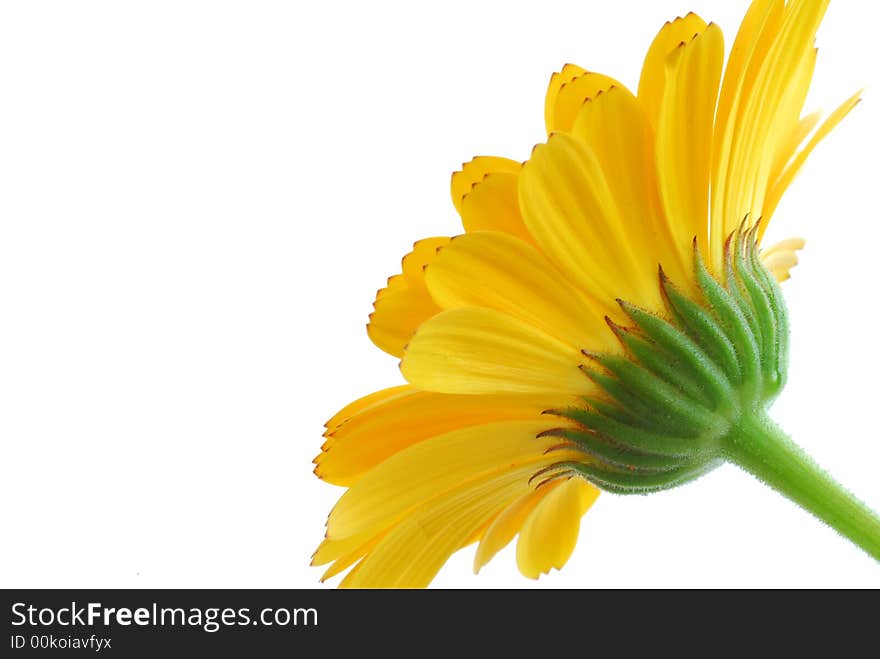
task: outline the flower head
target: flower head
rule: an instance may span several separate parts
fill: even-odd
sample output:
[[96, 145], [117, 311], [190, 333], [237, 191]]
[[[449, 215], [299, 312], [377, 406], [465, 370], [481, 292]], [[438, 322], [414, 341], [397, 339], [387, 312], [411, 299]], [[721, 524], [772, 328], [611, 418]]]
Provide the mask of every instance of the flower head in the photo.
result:
[[762, 250], [760, 241], [781, 197], [815, 147], [859, 101], [853, 95], [820, 124], [818, 114], [801, 115], [815, 62], [814, 38], [828, 3], [822, 0], [755, 0], [748, 9], [724, 70], [722, 30], [691, 13], [664, 26], [648, 50], [636, 94], [615, 79], [568, 64], [551, 77], [544, 108], [548, 137], [524, 164], [500, 157], [476, 157], [452, 176], [452, 198], [465, 230], [464, 235], [420, 240], [377, 296], [367, 333], [377, 346], [399, 359], [406, 385], [373, 393], [345, 407], [329, 421], [315, 471], [323, 480], [349, 487], [329, 516], [326, 537], [313, 557], [316, 564], [331, 563], [325, 578], [354, 566], [342, 583], [349, 586], [426, 586], [454, 551], [476, 542], [475, 570], [518, 535], [516, 553], [519, 570], [530, 578], [563, 566], [574, 549], [582, 516], [603, 489], [639, 493], [676, 486], [729, 459], [745, 463], [739, 438], [757, 436], [765, 410], [784, 384], [788, 329], [778, 282], [787, 279], [804, 241], [795, 238]]

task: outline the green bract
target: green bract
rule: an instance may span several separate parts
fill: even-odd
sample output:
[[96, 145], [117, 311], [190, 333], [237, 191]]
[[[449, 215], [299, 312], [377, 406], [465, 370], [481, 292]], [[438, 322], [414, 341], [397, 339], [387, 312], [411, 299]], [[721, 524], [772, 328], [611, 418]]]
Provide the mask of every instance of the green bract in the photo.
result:
[[576, 471], [598, 486], [618, 493], [644, 493], [673, 487], [698, 477], [725, 460], [725, 448], [742, 424], [743, 417], [761, 417], [783, 387], [786, 377], [788, 346], [788, 325], [784, 301], [776, 281], [759, 261], [755, 229], [738, 232], [727, 241], [725, 266], [721, 282], [710, 274], [694, 242], [694, 268], [701, 299], [686, 297], [660, 270], [659, 281], [666, 308], [665, 318], [645, 311], [623, 301], [618, 301], [635, 326], [627, 328], [606, 319], [625, 349], [625, 356], [584, 353], [593, 363], [583, 369], [602, 391], [602, 395], [586, 399], [586, 406], [549, 412], [574, 422], [577, 427], [553, 429], [544, 434], [557, 436], [585, 451], [590, 460], [560, 464], [558, 468]]
[[665, 305], [665, 315], [654, 314], [619, 300], [621, 307], [635, 325], [625, 328], [605, 318], [624, 348], [624, 356], [583, 352], [592, 364], [581, 368], [602, 393], [584, 399], [584, 406], [546, 411], [570, 423], [541, 434], [562, 439], [561, 447], [575, 447], [584, 453], [584, 461], [561, 461], [539, 473], [549, 481], [562, 475], [577, 474], [603, 489], [622, 494], [644, 494], [676, 487], [700, 476], [727, 461], [734, 462], [836, 529], [880, 560], [880, 518], [823, 471], [769, 419], [766, 412], [785, 384], [788, 359], [788, 321], [779, 285], [758, 259], [756, 227], [735, 233], [726, 243], [724, 270], [719, 280], [708, 271], [694, 242], [694, 270], [699, 292], [696, 300], [680, 292], [660, 269], [659, 282]]

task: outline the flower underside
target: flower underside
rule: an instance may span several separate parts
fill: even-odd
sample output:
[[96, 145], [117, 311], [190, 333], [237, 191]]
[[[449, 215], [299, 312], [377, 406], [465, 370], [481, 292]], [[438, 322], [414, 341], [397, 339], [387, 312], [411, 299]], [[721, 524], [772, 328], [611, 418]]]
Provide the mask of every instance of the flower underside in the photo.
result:
[[377, 347], [398, 359], [405, 384], [377, 391], [346, 405], [329, 420], [314, 472], [325, 481], [348, 488], [328, 516], [325, 537], [312, 558], [328, 578], [348, 570], [340, 585], [351, 587], [426, 587], [453, 552], [476, 542], [475, 571], [516, 538], [516, 561], [521, 573], [531, 579], [563, 567], [575, 548], [582, 518], [602, 489], [621, 494], [644, 494], [683, 485], [725, 462], [735, 463], [820, 518], [873, 556], [880, 558], [880, 519], [821, 470], [768, 419], [767, 410], [786, 382], [789, 324], [778, 283], [788, 279], [804, 241], [794, 237], [767, 248], [761, 240], [782, 198], [816, 147], [860, 101], [857, 92], [821, 121], [819, 113], [802, 114], [816, 61], [815, 38], [829, 0], [752, 0], [725, 62], [721, 28], [691, 13], [665, 24], [647, 51], [636, 91], [609, 76], [568, 63], [550, 77], [544, 104], [547, 135], [524, 163], [497, 156], [477, 156], [452, 175], [450, 192], [464, 232], [420, 239], [377, 295], [366, 333]]
[[606, 322], [623, 346], [625, 354], [599, 354], [583, 351], [593, 364], [581, 368], [602, 393], [584, 399], [585, 405], [546, 411], [570, 424], [541, 433], [562, 440], [556, 448], [575, 449], [583, 453], [585, 460], [568, 460], [548, 466], [537, 475], [550, 479], [576, 473], [602, 489], [624, 494], [641, 494], [675, 487], [698, 477], [724, 462], [724, 444], [736, 430], [742, 417], [762, 413], [781, 391], [787, 375], [788, 326], [783, 296], [774, 278], [758, 259], [757, 226], [734, 233], [726, 243], [724, 271], [719, 281], [709, 272], [694, 241], [694, 274], [700, 300], [685, 295], [659, 270], [659, 284], [666, 310], [665, 318], [620, 300], [619, 305], [635, 325], [625, 328], [606, 317]]

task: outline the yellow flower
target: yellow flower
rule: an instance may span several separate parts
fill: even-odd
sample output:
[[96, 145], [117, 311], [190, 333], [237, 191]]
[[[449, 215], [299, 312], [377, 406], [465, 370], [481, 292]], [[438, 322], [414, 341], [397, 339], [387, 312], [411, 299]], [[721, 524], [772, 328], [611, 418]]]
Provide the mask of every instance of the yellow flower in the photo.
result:
[[[452, 176], [452, 198], [466, 232], [459, 237], [420, 240], [377, 296], [367, 333], [378, 347], [399, 359], [407, 384], [371, 394], [345, 407], [329, 421], [315, 471], [322, 479], [349, 488], [329, 515], [326, 537], [314, 555], [314, 564], [330, 564], [325, 579], [353, 566], [342, 586], [425, 587], [454, 551], [476, 542], [475, 571], [517, 536], [516, 557], [520, 571], [531, 579], [565, 564], [575, 547], [581, 518], [600, 492], [588, 479], [590, 459], [564, 436], [583, 430], [573, 415], [545, 415], [548, 410], [574, 410], [597, 391], [596, 376], [583, 373], [590, 356], [623, 354], [620, 326], [633, 320], [616, 299], [662, 315], [668, 290], [658, 285], [657, 264], [686, 299], [701, 294], [694, 267], [693, 239], [713, 276], [724, 277], [726, 238], [738, 232], [758, 243], [783, 194], [815, 147], [859, 101], [857, 94], [845, 102], [820, 125], [818, 114], [801, 115], [817, 56], [813, 42], [828, 0], [754, 0], [744, 18], [722, 77], [724, 47], [721, 29], [691, 13], [664, 26], [648, 50], [636, 95], [615, 79], [568, 64], [551, 77], [544, 108], [548, 137], [524, 164], [499, 157], [477, 157]], [[760, 252], [761, 262], [780, 281], [787, 279], [803, 241], [792, 238]], [[582, 464], [586, 471], [557, 469], [560, 464]]]

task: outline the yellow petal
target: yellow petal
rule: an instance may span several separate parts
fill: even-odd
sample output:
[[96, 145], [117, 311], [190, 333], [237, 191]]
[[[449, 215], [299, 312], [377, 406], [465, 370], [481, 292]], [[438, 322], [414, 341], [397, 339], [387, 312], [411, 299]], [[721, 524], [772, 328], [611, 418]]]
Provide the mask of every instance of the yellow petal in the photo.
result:
[[763, 264], [780, 283], [790, 278], [790, 271], [798, 262], [797, 251], [801, 250], [805, 245], [805, 241], [800, 238], [789, 238], [778, 243], [771, 247], [761, 251], [760, 257]]
[[488, 173], [480, 182], [476, 183], [468, 194], [463, 198], [460, 211], [463, 226], [466, 232], [485, 231], [496, 231], [508, 233], [527, 241], [532, 239], [522, 220], [518, 202], [518, 182], [519, 172]]
[[714, 113], [723, 62], [724, 49], [722, 32], [716, 25], [709, 25], [705, 30], [688, 42], [679, 46], [666, 59], [666, 83], [660, 106], [657, 123], [656, 149], [657, 171], [661, 200], [678, 248], [686, 254], [690, 253], [692, 239], [696, 236], [705, 255], [709, 253], [708, 228], [709, 181]]
[[565, 64], [561, 71], [553, 73], [550, 79], [545, 97], [545, 121], [546, 129], [548, 134], [554, 130], [555, 116], [554, 112], [556, 104], [557, 96], [562, 86], [570, 83], [576, 78], [586, 73], [585, 69], [573, 64]]
[[533, 463], [555, 441], [551, 438], [536, 438], [547, 426], [546, 419], [500, 422], [464, 428], [428, 439], [395, 454], [365, 474], [341, 497], [328, 518], [326, 537], [337, 540], [367, 532], [379, 532], [421, 503], [457, 486], [503, 467]]
[[517, 563], [522, 575], [536, 580], [542, 573], [549, 573], [551, 568], [561, 569], [572, 554], [578, 537], [581, 517], [597, 498], [600, 490], [580, 478], [573, 477], [552, 491], [536, 505], [523, 526], [517, 545]]
[[757, 68], [763, 60], [777, 34], [781, 24], [785, 0], [754, 0], [747, 11], [735, 39], [728, 59], [716, 114], [716, 138], [714, 146], [715, 156], [714, 176], [718, 176], [722, 152], [729, 148], [733, 133], [733, 124], [743, 99], [748, 97], [755, 80]]
[[789, 142], [792, 129], [798, 124], [815, 62], [815, 37], [829, 0], [793, 0], [787, 3], [778, 0], [774, 2], [756, 1], [736, 41], [746, 36], [750, 40], [734, 47], [738, 60], [726, 75], [720, 103], [713, 176], [712, 233], [719, 238], [713, 240], [713, 261], [717, 268], [723, 259], [723, 239], [747, 217], [751, 225], [763, 217], [762, 227], [766, 227], [773, 204], [771, 176]]
[[576, 348], [596, 345], [596, 350], [615, 347], [616, 341], [606, 325], [602, 309], [574, 290], [566, 280], [537, 249], [515, 237], [494, 232], [480, 232], [457, 237], [441, 250], [437, 258], [426, 271], [426, 283], [433, 298], [444, 309], [473, 306], [485, 307], [504, 312], [536, 327]]
[[315, 473], [324, 480], [339, 485], [351, 485], [366, 472], [398, 452], [429, 438], [462, 428], [503, 420], [533, 420], [539, 418], [543, 410], [565, 406], [573, 402], [563, 397], [548, 395], [514, 395], [478, 396], [450, 395], [420, 391], [411, 386], [396, 388], [399, 394], [388, 397], [353, 416], [332, 431], [327, 432], [322, 454], [315, 459]]
[[618, 209], [598, 159], [584, 142], [566, 134], [556, 132], [545, 144], [535, 147], [531, 159], [524, 165], [520, 180], [520, 205], [526, 225], [542, 250], [568, 279], [603, 305], [607, 313], [613, 316], [618, 313], [614, 300], [619, 297], [654, 309], [660, 302], [656, 280], [657, 257], [655, 253], [644, 253], [632, 239], [630, 232]]
[[694, 36], [706, 30], [706, 23], [696, 14], [690, 13], [683, 17], [679, 17], [663, 26], [649, 48], [642, 69], [638, 90], [638, 97], [644, 108], [651, 125], [656, 127], [665, 86], [666, 76], [666, 57], [682, 43], [690, 42]]
[[339, 585], [344, 588], [425, 588], [442, 566], [455, 551], [465, 545], [467, 539], [489, 519], [513, 500], [526, 488], [534, 466], [512, 468], [482, 481], [462, 485], [417, 510], [394, 527]]
[[793, 237], [781, 241], [770, 247], [765, 248], [761, 250], [760, 256], [762, 260], [779, 253], [797, 252], [803, 249], [806, 245], [805, 239], [797, 237]]
[[367, 329], [368, 335], [377, 347], [390, 354], [398, 357], [402, 356], [404, 347], [421, 323], [441, 310], [431, 298], [424, 283], [424, 267], [436, 257], [437, 248], [448, 243], [449, 238], [439, 237], [423, 240], [416, 243], [412, 252], [405, 256], [402, 262], [402, 274], [390, 278], [387, 287], [378, 292]]
[[453, 394], [522, 393], [542, 393], [551, 392], [585, 394], [592, 390], [589, 380], [579, 369], [580, 351], [528, 324], [500, 312], [485, 308], [465, 307], [444, 311], [423, 324], [409, 344], [401, 365], [402, 374], [410, 383], [423, 390]]
[[499, 173], [511, 173], [515, 174], [521, 169], [521, 163], [506, 158], [491, 156], [479, 156], [462, 165], [462, 170], [453, 173], [451, 180], [451, 194], [453, 202], [457, 211], [461, 212], [463, 198], [470, 193], [473, 187], [484, 179], [488, 174]]
[[374, 344], [388, 354], [398, 357], [402, 356], [404, 347], [419, 325], [439, 311], [439, 307], [434, 304], [426, 294], [407, 288], [396, 290], [389, 286], [381, 298], [377, 297], [374, 313], [370, 317], [370, 321], [367, 327], [368, 335]]
[[771, 273], [778, 283], [782, 283], [790, 279], [790, 272], [787, 268], [782, 270], [771, 270]]
[[775, 155], [770, 177], [771, 182], [778, 180], [785, 168], [791, 161], [807, 137], [811, 134], [818, 124], [822, 113], [814, 112], [799, 120], [795, 125], [790, 128], [787, 136], [781, 143]]
[[325, 537], [312, 556], [311, 566], [323, 565], [335, 561], [344, 560], [346, 556], [358, 553], [359, 550], [371, 541], [375, 534], [370, 536], [367, 543], [364, 542], [363, 535], [348, 536], [340, 538], [331, 538]]
[[[712, 259], [716, 268], [720, 268], [723, 252], [723, 241], [747, 216], [750, 224], [760, 217], [760, 209], [751, 208], [751, 196], [746, 207], [741, 207], [738, 195], [747, 189], [750, 196], [753, 189], [754, 178], [735, 166], [748, 152], [743, 153], [744, 135], [748, 126], [745, 122], [745, 116], [755, 94], [754, 89], [771, 48], [777, 39], [783, 22], [785, 5], [784, 0], [755, 0], [751, 5], [742, 23], [731, 52], [720, 93], [713, 146], [713, 160], [710, 232], [712, 239]], [[749, 150], [756, 151], [754, 143], [750, 143]], [[759, 213], [752, 218], [751, 213]]]
[[387, 531], [372, 537], [365, 542], [358, 541], [349, 544], [355, 548], [341, 553], [335, 547], [334, 558], [328, 558], [330, 551], [326, 552], [326, 557], [323, 550], [332, 545], [332, 541], [325, 539], [313, 557], [312, 566], [322, 565], [332, 561], [332, 565], [327, 569], [321, 577], [322, 582], [332, 578], [360, 560], [376, 546], [387, 533]]
[[[630, 241], [639, 245], [639, 252], [645, 254], [669, 255], [661, 260], [667, 274], [676, 282], [689, 282], [692, 278], [691, 254], [685, 255], [672, 240], [673, 233], [662, 210], [657, 185], [654, 150], [654, 135], [641, 104], [629, 91], [621, 87], [613, 87], [582, 105], [571, 131], [572, 136], [584, 141], [597, 157], [616, 205], [626, 226]], [[660, 259], [655, 257], [650, 259], [653, 265]]]
[[769, 118], [764, 120], [769, 127], [758, 138], [764, 140], [759, 158], [755, 159], [753, 165], [751, 197], [747, 198], [751, 209], [749, 214], [762, 219], [759, 240], [770, 221], [772, 214], [767, 205], [767, 195], [778, 173], [779, 162], [792, 156], [793, 151], [791, 147], [792, 132], [802, 131], [800, 116], [809, 88], [816, 62], [818, 50], [814, 47], [809, 47], [803, 52], [800, 62], [792, 72], [787, 91], [778, 97], [776, 112]]
[[435, 237], [417, 241], [414, 245], [413, 251], [402, 259], [402, 273], [411, 288], [425, 288], [424, 279], [424, 268], [435, 258], [438, 249], [448, 244], [450, 239], [446, 237]]
[[535, 490], [529, 491], [507, 507], [494, 519], [485, 532], [482, 537], [474, 558], [474, 572], [477, 573], [484, 566], [519, 533], [524, 523], [536, 505], [548, 494], [564, 482], [561, 480], [555, 480]]
[[[772, 186], [765, 202], [765, 215], [769, 217], [773, 214], [783, 194], [799, 173], [809, 156], [815, 148], [855, 107], [861, 101], [861, 91], [848, 99], [831, 114], [815, 133], [805, 147], [798, 153], [781, 173]], [[760, 228], [762, 235], [766, 226], [765, 222]]]
[[608, 76], [593, 72], [585, 72], [564, 83], [560, 86], [553, 102], [552, 121], [548, 125], [548, 134], [555, 132], [565, 132], [570, 130], [580, 108], [587, 99], [593, 98], [599, 93], [607, 90], [613, 86], [623, 86], [619, 82]]
[[325, 427], [329, 431], [333, 431], [348, 419], [373, 406], [407, 391], [412, 390], [411, 385], [403, 385], [374, 392], [352, 402], [345, 406], [325, 423]]
[[818, 49], [810, 48], [805, 53], [801, 64], [796, 74], [797, 82], [783, 99], [775, 120], [775, 126], [771, 133], [771, 142], [765, 146], [767, 153], [762, 161], [766, 179], [760, 183], [766, 188], [768, 182], [774, 182], [784, 166], [789, 162], [808, 135], [813, 131], [820, 118], [820, 113], [813, 113], [805, 117], [800, 117], [810, 86], [817, 59]]

